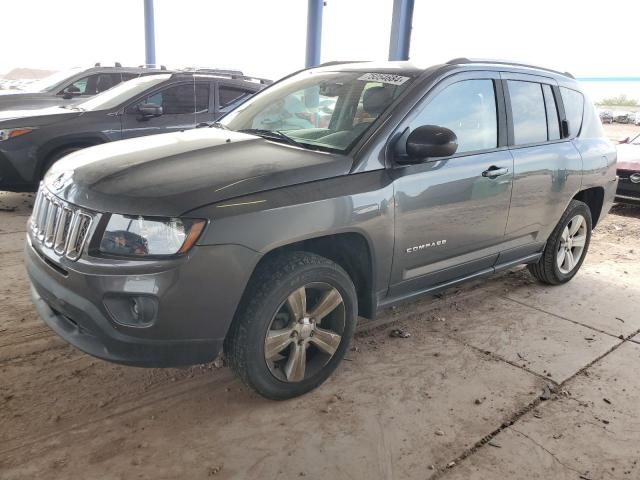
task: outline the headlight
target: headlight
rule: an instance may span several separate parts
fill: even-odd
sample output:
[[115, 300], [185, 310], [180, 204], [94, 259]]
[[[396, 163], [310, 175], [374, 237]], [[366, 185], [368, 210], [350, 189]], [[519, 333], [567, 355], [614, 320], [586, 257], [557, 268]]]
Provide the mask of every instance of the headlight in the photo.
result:
[[4, 129], [0, 129], [0, 141], [2, 141], [17, 137], [31, 132], [35, 129], [33, 128], [29, 128], [21, 127], [23, 128]]
[[201, 233], [207, 221], [199, 219], [165, 218], [134, 216], [112, 214], [110, 218], [100, 243], [100, 251], [109, 254], [129, 256], [162, 256], [173, 255], [187, 252], [193, 245]]

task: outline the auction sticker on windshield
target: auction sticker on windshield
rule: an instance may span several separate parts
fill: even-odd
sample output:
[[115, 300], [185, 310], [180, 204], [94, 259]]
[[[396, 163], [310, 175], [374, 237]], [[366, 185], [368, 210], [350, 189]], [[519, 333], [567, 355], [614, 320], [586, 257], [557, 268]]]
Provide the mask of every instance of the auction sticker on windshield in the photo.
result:
[[395, 85], [401, 85], [411, 78], [394, 74], [378, 73], [366, 73], [358, 78], [358, 80], [377, 82]]

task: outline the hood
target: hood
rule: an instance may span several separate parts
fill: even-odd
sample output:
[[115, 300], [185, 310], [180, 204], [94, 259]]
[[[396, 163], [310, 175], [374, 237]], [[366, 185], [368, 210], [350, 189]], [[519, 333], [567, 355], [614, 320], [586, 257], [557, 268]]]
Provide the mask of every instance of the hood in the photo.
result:
[[47, 108], [42, 108], [31, 110], [0, 110], [0, 127], [4, 128], [40, 126], [47, 125], [55, 122], [77, 117], [85, 113], [81, 110], [75, 110], [58, 107], [51, 107]]
[[66, 100], [59, 96], [45, 92], [22, 92], [14, 90], [0, 90], [0, 111], [9, 110], [30, 110], [42, 108], [44, 107], [69, 104], [71, 100]]
[[640, 171], [640, 145], [634, 144], [620, 144], [616, 145], [617, 155], [617, 164], [616, 168], [622, 170], [635, 170]]
[[286, 186], [343, 175], [350, 171], [352, 160], [346, 156], [307, 150], [266, 140], [256, 136], [213, 128], [203, 128], [181, 132], [156, 135], [100, 145], [75, 152], [56, 163], [46, 176], [45, 183], [53, 193], [71, 203], [96, 211], [140, 215], [177, 216], [196, 208], [235, 197]]

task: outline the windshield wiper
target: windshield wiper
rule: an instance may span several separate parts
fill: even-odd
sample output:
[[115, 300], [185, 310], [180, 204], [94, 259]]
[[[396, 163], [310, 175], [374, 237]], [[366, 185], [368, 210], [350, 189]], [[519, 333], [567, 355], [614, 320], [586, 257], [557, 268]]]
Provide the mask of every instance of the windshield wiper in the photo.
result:
[[245, 129], [238, 130], [239, 132], [246, 133], [259, 136], [266, 139], [283, 141], [289, 145], [296, 146], [301, 148], [305, 148], [307, 147], [303, 144], [286, 135], [280, 131], [274, 130], [260, 129], [251, 128]]

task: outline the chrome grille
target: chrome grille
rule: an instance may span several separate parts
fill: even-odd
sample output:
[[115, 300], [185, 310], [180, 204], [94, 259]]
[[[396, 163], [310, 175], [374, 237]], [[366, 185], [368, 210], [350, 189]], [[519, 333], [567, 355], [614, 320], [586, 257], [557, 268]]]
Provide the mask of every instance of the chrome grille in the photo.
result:
[[71, 260], [77, 260], [80, 256], [87, 241], [93, 220], [93, 216], [88, 212], [60, 200], [41, 187], [38, 192], [31, 218], [30, 226], [33, 233], [33, 237], [46, 247], [51, 248], [59, 255], [63, 255]]

